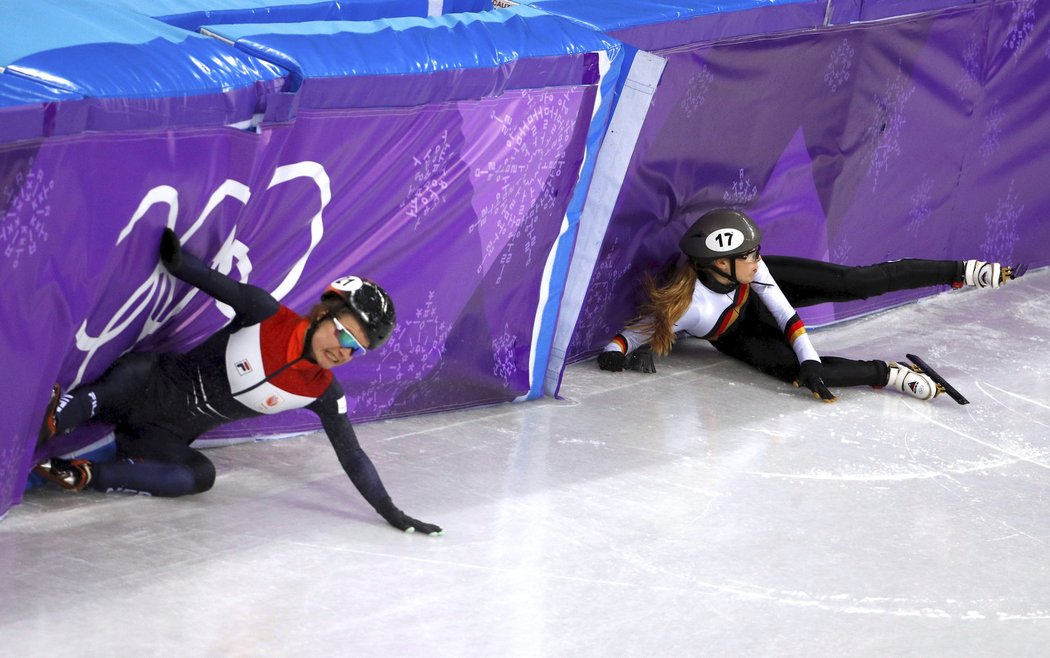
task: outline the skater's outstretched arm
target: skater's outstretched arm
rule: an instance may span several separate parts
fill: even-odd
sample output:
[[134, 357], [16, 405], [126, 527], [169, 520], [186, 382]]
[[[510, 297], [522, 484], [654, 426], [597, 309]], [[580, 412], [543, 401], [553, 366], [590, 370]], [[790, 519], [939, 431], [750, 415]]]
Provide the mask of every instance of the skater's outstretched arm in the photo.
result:
[[182, 250], [179, 238], [170, 228], [165, 230], [160, 242], [159, 253], [160, 259], [168, 271], [181, 280], [198, 288], [219, 301], [232, 307], [242, 323], [249, 324], [260, 322], [276, 313], [281, 305], [265, 290], [254, 285], [240, 283], [223, 274], [208, 267], [202, 260], [191, 254]]
[[612, 339], [598, 356], [597, 361], [599, 368], [603, 370], [617, 372], [627, 369], [648, 373], [656, 372], [650, 342], [652, 333], [644, 331], [644, 323], [632, 325], [624, 329]]
[[392, 526], [406, 532], [416, 532], [432, 535], [442, 534], [442, 529], [437, 525], [423, 522], [408, 516], [395, 505], [387, 492], [373, 463], [360, 445], [355, 432], [345, 412], [339, 412], [346, 408], [341, 386], [334, 381], [328, 392], [308, 407], [316, 412], [344, 470], [363, 497]]
[[822, 365], [819, 355], [810, 340], [804, 324], [768, 269], [764, 262], [760, 262], [753, 282], [759, 284], [753, 287], [784, 333], [784, 338], [792, 348], [800, 365], [799, 372], [794, 385], [809, 389], [815, 398], [828, 402], [836, 401], [836, 396], [828, 389], [823, 380]]

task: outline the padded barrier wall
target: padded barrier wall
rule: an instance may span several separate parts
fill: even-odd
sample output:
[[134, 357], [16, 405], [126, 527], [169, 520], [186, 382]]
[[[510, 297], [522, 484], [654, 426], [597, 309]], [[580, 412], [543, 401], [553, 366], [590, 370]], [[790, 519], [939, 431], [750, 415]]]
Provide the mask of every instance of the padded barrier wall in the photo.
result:
[[[575, 192], [605, 131], [612, 89], [626, 51], [620, 43], [530, 7], [372, 21], [232, 22], [202, 25], [209, 38], [131, 11], [122, 3], [99, 4], [89, 14], [33, 0], [17, 18], [48, 30], [5, 47], [0, 130], [0, 197], [3, 201], [2, 353], [14, 377], [0, 382], [7, 408], [0, 437], [0, 514], [18, 500], [32, 462], [94, 445], [109, 428], [80, 429], [33, 455], [41, 407], [53, 380], [68, 388], [97, 377], [125, 350], [186, 350], [227, 322], [226, 309], [169, 276], [156, 263], [161, 228], [174, 227], [187, 248], [232, 277], [264, 287], [290, 306], [305, 313], [329, 281], [352, 272], [373, 278], [390, 290], [399, 311], [399, 326], [385, 348], [335, 372], [347, 391], [351, 417], [362, 420], [536, 397], [540, 390], [582, 195]], [[204, 441], [317, 429], [316, 417], [304, 410], [223, 426]]]
[[[677, 257], [677, 242], [687, 223], [673, 219], [680, 208], [730, 205], [749, 210], [764, 229], [764, 251], [859, 264], [909, 257], [956, 259], [975, 258], [1041, 266], [1050, 262], [1050, 188], [1041, 182], [1050, 168], [1050, 84], [1050, 1], [980, 2], [945, 8], [943, 2], [833, 3], [826, 13], [807, 3], [709, 16], [699, 9], [654, 2], [651, 15], [673, 15], [665, 22], [647, 19], [647, 2], [631, 3], [633, 21], [608, 13], [608, 2], [534, 0], [530, 5], [563, 14], [658, 56], [636, 145], [612, 163], [613, 133], [604, 145], [592, 185], [583, 220], [600, 239], [578, 243], [547, 376], [547, 392], [556, 392], [565, 363], [593, 357], [633, 314], [643, 273], [664, 271]], [[836, 321], [940, 291], [933, 289], [799, 310], [810, 326]], [[609, 201], [607, 189], [617, 189], [615, 201]], [[611, 121], [615, 131], [622, 103]], [[911, 15], [880, 20], [895, 12]]]

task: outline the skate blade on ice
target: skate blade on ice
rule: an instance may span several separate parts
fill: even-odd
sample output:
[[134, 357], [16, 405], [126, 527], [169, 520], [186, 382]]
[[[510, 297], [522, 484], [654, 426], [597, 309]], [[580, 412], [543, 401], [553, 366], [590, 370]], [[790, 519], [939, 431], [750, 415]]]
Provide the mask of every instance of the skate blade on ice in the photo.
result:
[[927, 375], [936, 382], [938, 388], [944, 392], [959, 404], [962, 405], [969, 404], [969, 400], [967, 399], [945, 379], [931, 367], [921, 358], [913, 354], [906, 354], [907, 359], [917, 367], [918, 371]]

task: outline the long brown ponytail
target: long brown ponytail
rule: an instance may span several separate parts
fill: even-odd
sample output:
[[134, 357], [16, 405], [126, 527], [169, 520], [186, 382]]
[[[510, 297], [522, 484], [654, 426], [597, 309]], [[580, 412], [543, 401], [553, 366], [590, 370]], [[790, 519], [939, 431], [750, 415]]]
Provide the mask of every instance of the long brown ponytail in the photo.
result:
[[667, 282], [659, 287], [653, 276], [647, 272], [643, 282], [647, 295], [647, 301], [640, 305], [638, 315], [629, 325], [630, 328], [652, 333], [651, 343], [654, 353], [661, 356], [667, 355], [676, 339], [673, 327], [676, 321], [686, 312], [692, 299], [697, 277], [693, 265], [687, 260], [677, 267]]

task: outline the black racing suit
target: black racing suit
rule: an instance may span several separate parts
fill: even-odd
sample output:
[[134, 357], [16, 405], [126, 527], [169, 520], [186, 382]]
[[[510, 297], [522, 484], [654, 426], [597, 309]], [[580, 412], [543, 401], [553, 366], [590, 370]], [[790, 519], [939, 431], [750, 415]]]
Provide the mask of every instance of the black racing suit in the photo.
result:
[[[886, 385], [889, 365], [883, 360], [857, 360], [832, 356], [820, 356], [812, 346], [795, 308], [830, 302], [856, 301], [894, 291], [941, 285], [957, 285], [963, 280], [963, 261], [907, 259], [864, 266], [847, 266], [797, 257], [763, 256], [755, 282], [751, 284], [722, 285], [701, 269], [689, 308], [675, 321], [674, 330], [709, 340], [715, 348], [785, 382], [791, 382], [798, 377], [802, 360], [814, 359], [822, 361], [822, 378], [827, 386]], [[651, 330], [644, 320], [624, 329], [604, 349], [629, 354], [651, 341]]]
[[214, 485], [215, 467], [202, 453], [188, 446], [203, 433], [226, 422], [303, 407], [317, 414], [343, 468], [363, 497], [388, 521], [400, 514], [388, 495], [371, 460], [362, 449], [346, 413], [346, 404], [341, 384], [328, 372], [303, 356], [310, 322], [280, 304], [262, 288], [237, 282], [213, 270], [193, 256], [182, 251], [175, 265], [165, 263], [174, 275], [234, 309], [236, 315], [228, 325], [185, 354], [129, 353], [117, 361], [97, 382], [77, 388], [61, 405], [57, 418], [58, 431], [67, 430], [94, 416], [115, 426], [117, 461], [94, 463], [90, 486], [99, 491], [131, 491], [161, 496], [176, 496], [204, 492]]
[[[796, 257], [771, 256], [763, 258], [784, 295], [794, 307], [805, 307], [824, 303], [860, 300], [894, 291], [951, 284], [962, 279], [963, 262], [907, 259], [864, 266], [847, 266]], [[767, 308], [755, 295], [744, 309], [735, 327], [712, 343], [717, 349], [783, 381], [791, 382], [798, 376], [799, 363], [794, 352]], [[820, 356], [823, 363], [822, 378], [827, 386], [885, 385], [888, 374], [886, 362], [881, 360], [857, 360], [833, 356]]]

